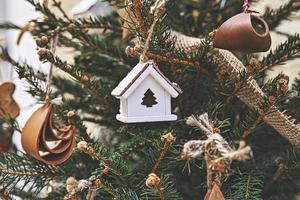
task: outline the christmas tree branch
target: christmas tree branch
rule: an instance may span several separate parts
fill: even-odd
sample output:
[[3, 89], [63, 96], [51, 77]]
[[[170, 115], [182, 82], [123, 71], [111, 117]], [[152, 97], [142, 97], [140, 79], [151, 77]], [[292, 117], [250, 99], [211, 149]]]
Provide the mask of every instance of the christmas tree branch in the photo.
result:
[[39, 72], [37, 73], [34, 72], [33, 69], [26, 64], [21, 64], [11, 58], [6, 49], [2, 49], [2, 51], [0, 55], [0, 59], [1, 59], [8, 62], [14, 66], [17, 73], [18, 73], [20, 79], [21, 78], [25, 78], [28, 83], [29, 83], [30, 87], [29, 91], [33, 96], [37, 96], [41, 98], [42, 100], [45, 96], [45, 88], [44, 83], [45, 79], [45, 75]]
[[120, 196], [108, 186], [105, 184], [99, 179], [97, 179], [95, 183], [97, 187], [102, 189], [109, 194], [115, 198], [118, 196]]
[[[95, 148], [89, 145], [88, 144], [87, 142], [83, 141], [82, 141], [78, 143], [77, 146], [80, 152], [82, 152], [88, 155], [94, 160], [101, 162], [112, 172], [116, 175], [123, 181], [125, 181], [125, 179], [124, 175], [122, 171], [119, 171], [113, 163], [117, 161], [105, 158], [100, 152], [103, 152], [103, 147]], [[101, 154], [98, 154], [99, 153]]]
[[[161, 55], [156, 53], [152, 51], [147, 51], [146, 56], [155, 60], [158, 62], [163, 62], [161, 61], [169, 62], [173, 64], [183, 65], [192, 67], [192, 68], [196, 69], [205, 74], [209, 74], [209, 72], [207, 70], [200, 66], [201, 65], [197, 62], [192, 62], [171, 56], [170, 54], [165, 55]], [[126, 52], [127, 55], [134, 57], [141, 55], [142, 51], [142, 50], [136, 47], [127, 47], [125, 52]]]
[[270, 109], [277, 103], [275, 102], [279, 102], [284, 95], [285, 95], [288, 90], [288, 77], [280, 73], [277, 77], [270, 81], [266, 83], [264, 88], [270, 89], [266, 91], [265, 92], [267, 101], [262, 104], [260, 109], [258, 111], [258, 116], [254, 121], [252, 125], [241, 134], [241, 138], [244, 139], [250, 135], [253, 131], [263, 120], [266, 115], [269, 114]]
[[55, 0], [51, 0], [53, 1], [53, 6], [57, 7], [59, 11], [63, 14], [64, 18], [71, 22], [71, 20], [68, 16], [64, 10], [65, 9], [62, 9], [60, 0], [59, 2]]
[[298, 56], [300, 52], [300, 37], [298, 33], [295, 34], [295, 35], [288, 38], [288, 40], [276, 47], [277, 48], [273, 51], [269, 51], [271, 52], [266, 56], [263, 58], [261, 62], [263, 66], [261, 70], [260, 71], [262, 72], [267, 70], [270, 69], [276, 65], [286, 61], [295, 56]]
[[157, 170], [166, 153], [169, 148], [170, 145], [175, 141], [175, 137], [170, 133], [168, 133], [164, 135], [161, 137], [162, 143], [163, 141], [163, 146], [160, 151], [159, 153], [159, 157], [157, 158], [151, 171], [153, 173]]
[[37, 176], [40, 177], [40, 176], [47, 177], [53, 177], [57, 175], [53, 174], [42, 173], [36, 172], [37, 173], [32, 172], [18, 172], [6, 170], [0, 170], [0, 175], [9, 175], [22, 176], [37, 177]]
[[294, 12], [299, 10], [300, 8], [300, 2], [297, 0], [290, 0], [289, 2], [281, 6], [277, 9], [267, 9], [265, 12], [263, 17], [266, 21], [269, 26], [270, 30], [272, 30], [276, 28], [280, 23], [283, 20], [287, 18]]
[[142, 15], [141, 10], [143, 7], [143, 3], [139, 0], [133, 0], [132, 9], [131, 9], [133, 12], [136, 18], [136, 23], [138, 27], [138, 29], [144, 39], [146, 39], [146, 38], [148, 34], [144, 24]]

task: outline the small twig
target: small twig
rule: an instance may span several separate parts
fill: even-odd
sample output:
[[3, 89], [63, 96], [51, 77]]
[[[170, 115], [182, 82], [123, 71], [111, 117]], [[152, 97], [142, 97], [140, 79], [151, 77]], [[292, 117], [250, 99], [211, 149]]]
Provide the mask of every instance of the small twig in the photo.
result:
[[142, 35], [145, 39], [147, 36], [147, 31], [146, 31], [144, 23], [142, 17], [141, 10], [143, 6], [143, 3], [139, 0], [134, 0], [133, 2], [133, 6], [132, 10], [135, 16], [136, 16], [137, 24], [139, 29], [142, 34]]
[[160, 19], [160, 18], [164, 12], [164, 8], [165, 4], [164, 0], [157, 0], [153, 8], [154, 14], [154, 19], [152, 24], [148, 32], [148, 33], [144, 47], [142, 52], [140, 56], [140, 62], [143, 63], [147, 61], [146, 53], [148, 52], [150, 46], [150, 42], [152, 37], [153, 36], [155, 27], [157, 23]]
[[[168, 54], [164, 55], [160, 55], [150, 51], [149, 50], [146, 54], [147, 57], [150, 58], [155, 59], [157, 62], [164, 61], [174, 64], [186, 65], [198, 70], [203, 73], [206, 74], [210, 74], [210, 72], [203, 68], [202, 68], [198, 62], [192, 62], [173, 57], [172, 56]], [[128, 46], [125, 50], [125, 53], [130, 56], [135, 57], [141, 55], [142, 51], [139, 47], [135, 46], [136, 47], [132, 47]]]
[[[53, 68], [54, 64], [52, 63], [51, 62], [48, 75], [47, 79], [46, 88], [47, 86], [46, 91], [46, 95], [45, 99], [46, 101], [49, 100], [49, 96], [51, 91], [52, 80], [53, 72]], [[58, 41], [58, 35], [59, 34], [55, 35], [52, 41], [51, 47], [51, 51], [54, 56], [56, 49], [56, 48]]]
[[266, 190], [267, 190], [271, 187], [273, 183], [277, 181], [283, 174], [289, 170], [288, 166], [284, 164], [281, 163], [281, 165], [280, 163], [276, 171], [272, 177], [270, 182], [266, 185]]
[[101, 179], [97, 179], [96, 183], [95, 181], [96, 186], [102, 189], [111, 195], [111, 196], [116, 197], [119, 195], [116, 193], [103, 183], [99, 180]]
[[153, 174], [156, 171], [160, 164], [166, 153], [169, 148], [170, 145], [174, 142], [176, 138], [170, 133], [168, 133], [164, 135], [161, 138], [161, 139], [164, 143], [164, 144], [160, 151], [159, 156], [155, 162], [155, 163], [151, 171]]
[[155, 186], [156, 189], [160, 199], [163, 200], [165, 200], [165, 195], [164, 197], [163, 189], [162, 189], [160, 184], [159, 184]]
[[241, 133], [241, 138], [244, 139], [249, 136], [258, 125], [262, 122], [264, 118], [268, 113], [268, 112], [272, 107], [276, 101], [276, 99], [283, 95], [285, 91], [283, 93], [282, 89], [286, 87], [284, 86], [287, 86], [287, 83], [282, 83], [282, 86], [281, 84], [280, 88], [275, 95], [276, 96], [271, 96], [269, 97], [268, 106], [265, 108], [263, 108], [259, 109], [259, 115], [251, 126], [251, 127], [243, 131], [242, 135]]
[[263, 119], [266, 115], [267, 112], [263, 111], [261, 111], [259, 115], [251, 126], [251, 127], [243, 131], [243, 132], [241, 136], [242, 139], [244, 139], [250, 135], [252, 132], [253, 134], [253, 130], [260, 124], [258, 123], [261, 123]]
[[122, 154], [122, 157], [125, 158], [131, 154], [133, 152], [135, 152], [135, 150], [139, 150], [144, 147], [147, 143], [143, 141], [141, 142], [139, 142], [139, 143], [135, 145], [127, 151]]
[[111, 165], [112, 161], [108, 159], [106, 159], [102, 157], [97, 155], [94, 151], [93, 147], [87, 145], [89, 144], [85, 141], [82, 141], [77, 144], [77, 148], [78, 148], [80, 152], [83, 152], [90, 156], [92, 159], [101, 162], [103, 162], [106, 167], [115, 174], [120, 177], [123, 181], [125, 180], [123, 176], [122, 172], [121, 172], [113, 166]]
[[68, 16], [64, 10], [63, 8], [62, 10], [61, 3], [62, 2], [58, 2], [55, 0], [51, 0], [53, 1], [53, 5], [59, 9], [59, 10], [67, 20], [71, 22], [71, 20]]
[[158, 195], [161, 200], [165, 200], [165, 197], [163, 192], [164, 190], [161, 186], [160, 181], [161, 183], [160, 177], [158, 176], [154, 173], [150, 173], [147, 178], [145, 183], [147, 187], [154, 188], [156, 189], [156, 194], [154, 195]]
[[300, 54], [300, 49], [298, 50], [294, 50], [291, 54], [287, 55], [284, 55], [280, 58], [273, 61], [275, 62], [270, 63], [270, 64], [263, 67], [259, 72], [261, 73], [272, 68], [274, 66], [282, 62], [283, 62], [287, 61], [289, 57], [296, 56], [294, 55]]
[[0, 174], [12, 175], [21, 176], [39, 177], [53, 177], [57, 175], [52, 174], [42, 173], [26, 172], [17, 172], [5, 170], [0, 170]]

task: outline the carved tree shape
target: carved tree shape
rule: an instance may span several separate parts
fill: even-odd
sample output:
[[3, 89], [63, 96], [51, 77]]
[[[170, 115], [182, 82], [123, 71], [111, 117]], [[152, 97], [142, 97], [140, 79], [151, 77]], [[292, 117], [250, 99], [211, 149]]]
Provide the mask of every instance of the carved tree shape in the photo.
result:
[[143, 100], [141, 104], [146, 106], [147, 107], [151, 107], [156, 104], [158, 103], [154, 100], [156, 100], [156, 97], [155, 97], [153, 92], [149, 89], [144, 93], [144, 97], [141, 99]]

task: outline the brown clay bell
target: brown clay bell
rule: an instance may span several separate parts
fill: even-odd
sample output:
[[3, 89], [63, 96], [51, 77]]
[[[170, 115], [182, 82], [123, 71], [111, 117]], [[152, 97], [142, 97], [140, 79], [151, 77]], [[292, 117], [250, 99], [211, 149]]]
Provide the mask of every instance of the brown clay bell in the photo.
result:
[[71, 156], [75, 142], [75, 131], [74, 127], [70, 126], [63, 128], [59, 128], [54, 125], [53, 118], [53, 106], [50, 102], [46, 102], [42, 107], [38, 109], [34, 112], [26, 123], [23, 129], [22, 134], [21, 140], [24, 150], [29, 154], [39, 160], [49, 165], [55, 165], [60, 164], [67, 160]]
[[263, 19], [256, 15], [251, 13], [241, 13], [232, 17], [226, 21], [220, 26], [215, 35], [213, 41], [213, 46], [216, 48], [226, 49], [228, 50], [248, 52], [263, 52], [269, 50], [271, 43], [271, 39], [269, 31], [269, 28], [267, 24]]

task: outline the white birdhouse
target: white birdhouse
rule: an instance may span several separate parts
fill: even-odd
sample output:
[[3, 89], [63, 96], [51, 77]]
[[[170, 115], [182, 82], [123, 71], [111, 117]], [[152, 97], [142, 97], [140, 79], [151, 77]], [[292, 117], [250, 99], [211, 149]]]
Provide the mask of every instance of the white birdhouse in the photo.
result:
[[171, 97], [175, 98], [182, 93], [181, 89], [177, 85], [176, 83], [171, 83], [162, 73], [153, 61], [149, 61], [149, 62], [141, 64], [136, 65], [111, 93], [113, 95], [120, 100], [120, 113], [116, 116], [118, 120], [127, 123], [147, 122], [164, 121], [173, 121], [177, 119], [177, 115], [171, 114]]

